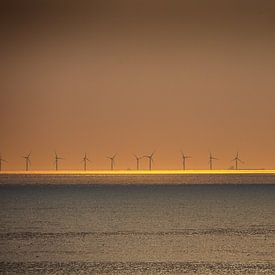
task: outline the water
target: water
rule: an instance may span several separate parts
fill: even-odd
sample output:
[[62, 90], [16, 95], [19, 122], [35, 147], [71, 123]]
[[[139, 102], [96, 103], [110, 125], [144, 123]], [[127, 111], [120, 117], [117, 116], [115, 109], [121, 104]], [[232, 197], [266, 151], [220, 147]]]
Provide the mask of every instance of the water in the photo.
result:
[[[275, 274], [275, 184], [275, 176], [266, 175], [256, 176], [247, 175], [217, 176], [200, 175], [186, 176], [124, 177], [62, 176], [8, 176], [0, 175], [0, 274], [5, 272], [35, 274], [39, 273], [112, 274], [239, 274]], [[138, 183], [147, 183], [147, 185], [128, 185], [133, 182]], [[233, 185], [227, 183], [247, 183]], [[162, 183], [157, 186], [151, 183]], [[186, 185], [179, 183], [193, 183]]]

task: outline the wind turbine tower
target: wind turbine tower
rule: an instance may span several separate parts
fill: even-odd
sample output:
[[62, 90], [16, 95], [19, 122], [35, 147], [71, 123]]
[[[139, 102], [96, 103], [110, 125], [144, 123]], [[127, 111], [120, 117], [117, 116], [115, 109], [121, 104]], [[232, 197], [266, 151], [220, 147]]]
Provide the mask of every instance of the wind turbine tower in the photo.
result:
[[111, 164], [110, 169], [113, 170], [114, 170], [115, 159], [117, 154], [112, 155], [114, 156], [108, 157], [106, 158], [110, 159], [110, 166]]
[[27, 156], [23, 156], [23, 157], [25, 160], [25, 170], [28, 171], [29, 171], [29, 167], [31, 164], [30, 155], [31, 157], [31, 151]]
[[59, 160], [63, 160], [63, 158], [59, 157], [56, 152], [55, 150], [55, 160], [54, 160], [56, 171], [58, 171], [59, 167]]
[[238, 164], [239, 162], [244, 163], [239, 157], [239, 153], [237, 151], [236, 157], [231, 161], [235, 161], [235, 169], [238, 170]]
[[136, 169], [139, 170], [140, 166], [140, 160], [144, 157], [140, 157], [136, 155], [133, 156], [136, 158]]
[[153, 157], [155, 153], [154, 151], [151, 155], [146, 155], [142, 157], [148, 158], [149, 166], [149, 170], [152, 170], [152, 164], [154, 161]]
[[187, 156], [182, 152], [181, 151], [182, 157], [182, 162], [183, 170], [186, 170], [186, 159], [192, 158], [190, 157], [192, 156]]
[[84, 171], [88, 170], [87, 169], [87, 162], [91, 162], [90, 161], [88, 158], [86, 152], [83, 158], [84, 167]]
[[210, 170], [214, 169], [213, 168], [213, 160], [219, 160], [217, 158], [212, 156], [212, 153], [210, 153], [209, 158], [209, 162]]
[[7, 162], [4, 158], [3, 160], [1, 153], [0, 156], [0, 173], [2, 170], [2, 164], [3, 162]]

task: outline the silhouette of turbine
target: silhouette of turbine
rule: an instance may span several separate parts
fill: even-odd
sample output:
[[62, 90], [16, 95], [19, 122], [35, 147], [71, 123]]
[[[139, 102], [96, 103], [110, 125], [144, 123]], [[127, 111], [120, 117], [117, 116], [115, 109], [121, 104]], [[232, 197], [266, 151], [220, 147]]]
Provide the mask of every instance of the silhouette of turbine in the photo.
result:
[[4, 158], [3, 160], [1, 153], [0, 156], [0, 173], [2, 170], [2, 164], [3, 162], [7, 162]]
[[55, 157], [54, 161], [56, 170], [57, 172], [59, 167], [58, 164], [59, 164], [59, 160], [63, 160], [64, 158], [58, 156], [55, 150]]
[[186, 170], [186, 159], [192, 158], [190, 157], [192, 156], [187, 156], [181, 151], [182, 158], [182, 162], [183, 170]]
[[134, 154], [134, 156], [136, 159], [136, 163], [137, 167], [136, 165], [137, 169], [138, 171], [139, 169], [139, 165], [140, 161], [143, 157], [142, 156], [140, 157]]
[[88, 170], [87, 169], [87, 162], [91, 162], [88, 158], [86, 152], [82, 160], [84, 164], [84, 171]]
[[155, 153], [155, 151], [150, 155], [145, 155], [142, 157], [147, 158], [148, 158], [149, 170], [152, 170], [152, 164], [154, 161], [153, 157]]
[[28, 171], [29, 169], [30, 164], [31, 166], [30, 155], [31, 157], [31, 152], [28, 152], [30, 153], [26, 156], [21, 157], [25, 159], [25, 170]]
[[111, 164], [110, 169], [113, 170], [114, 170], [115, 159], [117, 154], [115, 154], [111, 157], [107, 157], [109, 160], [110, 158], [110, 166]]
[[217, 158], [212, 156], [212, 153], [210, 153], [209, 158], [209, 162], [210, 170], [214, 169], [213, 168], [213, 160], [219, 160]]
[[238, 170], [238, 162], [245, 163], [239, 158], [239, 154], [237, 151], [236, 157], [231, 161], [235, 161], [235, 169]]

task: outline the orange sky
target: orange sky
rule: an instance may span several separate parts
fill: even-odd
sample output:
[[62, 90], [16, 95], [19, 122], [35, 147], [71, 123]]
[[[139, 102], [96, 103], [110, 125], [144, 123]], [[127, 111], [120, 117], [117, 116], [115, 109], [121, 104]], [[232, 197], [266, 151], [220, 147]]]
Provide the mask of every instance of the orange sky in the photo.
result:
[[[118, 152], [117, 168], [124, 169], [136, 167], [132, 154], [147, 154], [156, 149], [155, 169], [171, 168], [176, 169], [181, 167], [180, 154], [181, 149], [194, 157], [187, 164], [192, 169], [206, 168], [210, 149], [220, 160], [215, 163], [215, 168], [227, 168], [233, 165], [230, 161], [239, 149], [241, 158], [245, 161], [244, 168], [275, 168], [275, 76], [275, 5], [270, 1], [188, 1], [113, 1], [103, 1], [68, 1], [66, 7], [59, 6], [55, 0], [43, 5], [30, 0], [23, 3], [13, 1], [14, 5], [2, 4], [1, 12], [0, 93], [0, 153], [10, 162], [5, 165], [6, 169], [24, 169], [24, 160], [20, 157], [32, 149], [32, 169], [53, 169], [53, 155], [55, 149], [65, 158], [60, 167], [65, 169], [82, 168], [80, 161], [85, 150], [92, 161], [90, 168], [99, 169], [109, 168], [109, 163], [105, 156]], [[148, 163], [144, 160], [140, 166], [146, 168]]]

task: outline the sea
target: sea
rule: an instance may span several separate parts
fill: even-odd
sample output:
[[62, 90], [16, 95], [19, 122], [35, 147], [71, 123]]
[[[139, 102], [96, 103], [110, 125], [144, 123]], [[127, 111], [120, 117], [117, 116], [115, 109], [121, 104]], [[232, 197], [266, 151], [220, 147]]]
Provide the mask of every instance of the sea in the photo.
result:
[[251, 174], [239, 175], [76, 175], [16, 175], [0, 174], [0, 274], [275, 274], [275, 175], [255, 175]]

